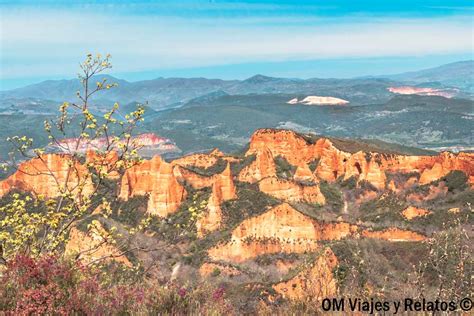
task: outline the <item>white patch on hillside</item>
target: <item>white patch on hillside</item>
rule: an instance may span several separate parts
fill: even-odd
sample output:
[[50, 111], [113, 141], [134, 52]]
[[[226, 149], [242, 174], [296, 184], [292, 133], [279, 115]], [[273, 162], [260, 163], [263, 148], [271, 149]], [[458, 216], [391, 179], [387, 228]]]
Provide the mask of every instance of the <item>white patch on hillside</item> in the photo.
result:
[[298, 98], [294, 98], [290, 100], [286, 103], [289, 104], [297, 104], [298, 102]]
[[297, 98], [292, 99], [287, 102], [289, 104], [296, 104], [298, 103], [308, 105], [345, 105], [349, 103], [349, 101], [342, 99], [334, 97], [318, 96], [308, 96], [306, 97], [300, 101], [299, 102]]

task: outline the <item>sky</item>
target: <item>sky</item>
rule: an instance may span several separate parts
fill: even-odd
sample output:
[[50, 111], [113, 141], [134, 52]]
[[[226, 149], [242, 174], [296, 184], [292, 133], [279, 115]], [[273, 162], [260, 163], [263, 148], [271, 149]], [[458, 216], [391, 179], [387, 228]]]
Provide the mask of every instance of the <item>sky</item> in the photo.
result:
[[472, 1], [456, 0], [445, 1], [435, 0], [358, 1], [350, 0], [312, 1], [234, 1], [204, 0], [162, 1], [104, 0], [100, 1], [28, 0], [0, 0], [0, 90], [10, 89], [48, 79], [73, 78], [78, 70], [78, 64], [87, 53], [111, 53], [114, 67], [110, 74], [132, 81], [166, 77], [200, 77], [230, 79], [244, 79], [256, 74], [295, 78], [334, 77], [343, 78], [370, 75], [390, 74], [428, 68], [455, 61], [472, 59], [474, 49], [473, 8]]

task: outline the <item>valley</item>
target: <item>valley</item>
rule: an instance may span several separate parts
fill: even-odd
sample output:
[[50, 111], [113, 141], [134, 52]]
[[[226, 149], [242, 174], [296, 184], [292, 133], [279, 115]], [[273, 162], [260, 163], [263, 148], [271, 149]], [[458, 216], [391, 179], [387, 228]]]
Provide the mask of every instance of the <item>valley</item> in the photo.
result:
[[[361, 255], [368, 265], [397, 272], [385, 279], [389, 295], [395, 296], [416, 256], [426, 251], [423, 242], [446, 223], [464, 217], [464, 225], [472, 225], [473, 218], [470, 204], [473, 200], [474, 172], [474, 155], [470, 153], [447, 153], [420, 152], [416, 155], [399, 146], [327, 138], [280, 129], [259, 129], [251, 137], [245, 151], [238, 155], [226, 153], [216, 150], [166, 161], [158, 156], [130, 168], [122, 175], [111, 175], [106, 194], [112, 202], [110, 215], [104, 216], [100, 208], [81, 219], [71, 233], [66, 249], [67, 253], [81, 255], [83, 260], [93, 261], [105, 255], [112, 255], [110, 260], [127, 265], [138, 262], [145, 267], [148, 276], [165, 282], [173, 275], [174, 280], [206, 280], [212, 283], [225, 283], [227, 288], [249, 288], [253, 290], [230, 294], [236, 300], [243, 300], [247, 311], [263, 304], [271, 305], [282, 300], [298, 300], [310, 295], [319, 298], [343, 292], [351, 278], [338, 279], [332, 271], [350, 268], [350, 263]], [[60, 193], [42, 163], [37, 159], [22, 163], [19, 171], [0, 182], [0, 196], [7, 201], [13, 192], [36, 196], [57, 197]], [[62, 182], [68, 156], [63, 154], [44, 154], [48, 169]], [[95, 180], [83, 166], [77, 165], [77, 176], [67, 180], [72, 187], [84, 179], [82, 194], [88, 196]], [[137, 250], [124, 254], [114, 246], [98, 242], [104, 237], [116, 239], [117, 244], [135, 245]], [[376, 289], [382, 275], [374, 272], [367, 275], [367, 284]], [[138, 233], [129, 233], [145, 220], [149, 223]], [[96, 243], [97, 251], [87, 252], [88, 247]], [[113, 163], [115, 157], [108, 157], [108, 163]], [[161, 251], [163, 247], [169, 249], [166, 255]], [[354, 249], [361, 249], [364, 253], [356, 254]], [[118, 228], [120, 235], [113, 235]]]

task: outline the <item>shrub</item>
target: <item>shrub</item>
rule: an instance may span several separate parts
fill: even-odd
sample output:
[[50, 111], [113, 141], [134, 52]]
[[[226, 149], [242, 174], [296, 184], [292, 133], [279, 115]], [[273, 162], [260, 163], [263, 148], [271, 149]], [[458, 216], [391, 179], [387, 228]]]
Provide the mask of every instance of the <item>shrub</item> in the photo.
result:
[[221, 287], [216, 288], [206, 285], [201, 285], [197, 287], [183, 287], [176, 284], [161, 286], [153, 282], [134, 282], [130, 279], [124, 279], [118, 282], [116, 277], [110, 275], [110, 268], [106, 274], [99, 269], [77, 263], [73, 263], [62, 260], [55, 256], [46, 256], [35, 258], [19, 255], [7, 264], [6, 269], [0, 279], [0, 312], [23, 315], [40, 314], [74, 314], [97, 315], [136, 314], [171, 314], [175, 315], [196, 314], [204, 315], [230, 313], [230, 308], [225, 297], [225, 289]]
[[296, 170], [296, 167], [290, 164], [285, 158], [281, 156], [277, 156], [274, 160], [276, 165], [276, 168], [277, 176], [281, 178], [292, 178]]
[[332, 212], [339, 212], [343, 206], [344, 203], [342, 193], [333, 185], [325, 181], [321, 181], [320, 186], [321, 193], [323, 194], [326, 200], [326, 202]]
[[461, 171], [457, 170], [456, 170], [449, 172], [443, 179], [445, 182], [447, 187], [450, 192], [453, 192], [457, 190], [462, 191], [467, 187], [467, 183], [468, 179], [465, 173]]

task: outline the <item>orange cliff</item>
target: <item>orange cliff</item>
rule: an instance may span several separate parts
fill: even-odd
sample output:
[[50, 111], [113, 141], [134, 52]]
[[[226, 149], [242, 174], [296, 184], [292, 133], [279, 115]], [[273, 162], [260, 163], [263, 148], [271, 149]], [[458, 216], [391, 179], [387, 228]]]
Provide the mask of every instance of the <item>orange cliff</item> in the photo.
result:
[[410, 206], [408, 207], [402, 211], [402, 215], [405, 219], [410, 220], [411, 220], [418, 217], [424, 217], [430, 214], [431, 214], [431, 212], [425, 209], [419, 208], [412, 206]]
[[222, 216], [221, 203], [225, 201], [234, 199], [237, 197], [230, 166], [228, 163], [226, 169], [220, 174], [213, 176], [214, 180], [212, 186], [212, 192], [208, 202], [207, 207], [202, 217], [196, 222], [198, 237], [202, 237], [208, 233], [220, 228], [222, 220]]
[[221, 192], [215, 183], [212, 188], [212, 192], [207, 205], [206, 209], [196, 223], [197, 235], [200, 238], [204, 237], [208, 233], [216, 230], [220, 228], [222, 223], [222, 211], [220, 205], [222, 202], [222, 197]]
[[281, 156], [287, 160], [291, 165], [298, 166], [303, 163], [309, 163], [314, 158], [319, 155], [315, 146], [311, 145], [302, 137], [295, 132], [288, 130], [264, 129], [258, 129], [252, 136], [250, 141], [249, 148], [246, 154], [247, 155], [257, 154], [268, 149], [273, 157]]
[[312, 182], [317, 181], [317, 180], [311, 170], [307, 164], [302, 164], [296, 168], [295, 175], [294, 173], [293, 179], [298, 182]]
[[321, 205], [324, 205], [326, 201], [324, 195], [321, 193], [318, 185], [311, 185], [307, 186], [298, 184], [288, 180], [285, 180], [274, 177], [270, 177], [264, 179], [259, 182], [259, 190], [276, 198], [289, 202], [298, 202], [317, 203]]
[[0, 182], [0, 197], [6, 194], [13, 189], [17, 189], [34, 193], [34, 194], [52, 198], [56, 197], [67, 191], [84, 196], [88, 196], [92, 194], [94, 189], [90, 173], [86, 167], [77, 161], [72, 161], [69, 155], [61, 154], [45, 154], [20, 164], [17, 171], [6, 179]]
[[254, 183], [266, 177], [276, 176], [276, 168], [273, 156], [271, 152], [268, 148], [264, 146], [261, 150], [257, 151], [255, 160], [249, 165], [243, 168], [239, 175], [239, 181], [245, 182]]
[[142, 196], [149, 195], [147, 210], [150, 214], [164, 217], [176, 211], [186, 197], [186, 189], [179, 183], [174, 174], [172, 165], [164, 161], [159, 156], [155, 156], [150, 160], [144, 161], [138, 165], [134, 166], [126, 171], [122, 178], [119, 197], [124, 200], [128, 200], [130, 197], [142, 195]]
[[269, 210], [262, 214], [245, 220], [234, 229], [230, 239], [227, 243], [218, 245], [208, 251], [209, 257], [213, 260], [221, 260], [235, 262], [242, 262], [260, 255], [283, 252], [288, 253], [302, 253], [319, 249], [319, 241], [339, 240], [345, 238], [358, 238], [362, 237], [379, 239], [391, 241], [423, 241], [425, 237], [417, 233], [396, 228], [391, 228], [381, 231], [373, 231], [367, 230], [360, 226], [344, 222], [319, 222], [301, 213], [288, 204], [284, 203]]
[[111, 179], [116, 179], [120, 177], [119, 170], [118, 162], [119, 160], [119, 156], [118, 152], [114, 150], [110, 151], [104, 152], [88, 149], [86, 152], [86, 165], [93, 167], [97, 172], [102, 174]]
[[[267, 150], [271, 153], [264, 155], [273, 157], [281, 156], [294, 166], [301, 169], [298, 176], [302, 173], [302, 168], [306, 168], [309, 163], [318, 160], [314, 174], [316, 178], [334, 182], [339, 177], [346, 179], [355, 176], [359, 181], [366, 180], [378, 189], [385, 189], [387, 180], [386, 172], [400, 172], [404, 173], [415, 172], [421, 173], [419, 184], [426, 184], [437, 180], [454, 170], [459, 170], [466, 173], [472, 187], [474, 179], [474, 153], [455, 153], [443, 152], [435, 156], [414, 156], [367, 152], [350, 153], [339, 149], [328, 139], [322, 138], [311, 141], [293, 131], [272, 129], [259, 129], [252, 135], [250, 144], [246, 155], [263, 155]], [[260, 178], [275, 176], [272, 174], [261, 174]]]
[[372, 238], [385, 240], [393, 242], [418, 241], [422, 241], [426, 239], [426, 237], [422, 235], [412, 231], [402, 230], [398, 228], [388, 228], [388, 229], [377, 231], [363, 230], [361, 236], [367, 238]]
[[289, 204], [285, 203], [275, 207], [261, 215], [244, 220], [233, 232], [231, 239], [228, 243], [217, 246], [209, 250], [209, 255], [212, 260], [226, 260], [236, 262], [241, 262], [258, 256], [263, 254], [283, 252], [288, 253], [301, 253], [318, 249], [318, 240], [337, 240], [353, 234], [357, 231], [357, 226], [346, 223], [318, 223], [307, 216], [302, 214], [293, 208]]
[[215, 165], [220, 159], [224, 160], [228, 162], [234, 162], [239, 160], [231, 156], [227, 156], [222, 152], [216, 148], [211, 151], [212, 152], [207, 153], [203, 153], [193, 154], [181, 157], [176, 159], [171, 162], [171, 164], [180, 166], [185, 167], [192, 166], [202, 168], [209, 168]]
[[192, 188], [197, 189], [201, 189], [207, 187], [211, 187], [214, 182], [215, 176], [204, 176], [182, 166], [176, 165], [173, 169], [173, 173], [178, 180], [185, 183], [189, 184]]
[[193, 166], [203, 168], [207, 168], [211, 167], [217, 163], [220, 158], [224, 156], [224, 154], [216, 149], [207, 154], [193, 154], [189, 155], [176, 159], [171, 162], [174, 165], [178, 165], [186, 167], [187, 166]]
[[335, 296], [338, 290], [337, 281], [334, 276], [333, 270], [338, 266], [338, 259], [330, 248], [326, 248], [318, 258], [311, 266], [297, 274], [297, 275], [289, 280], [278, 283], [272, 286], [274, 290], [285, 298], [295, 300], [302, 299], [306, 297], [311, 297], [311, 299], [318, 299]]

